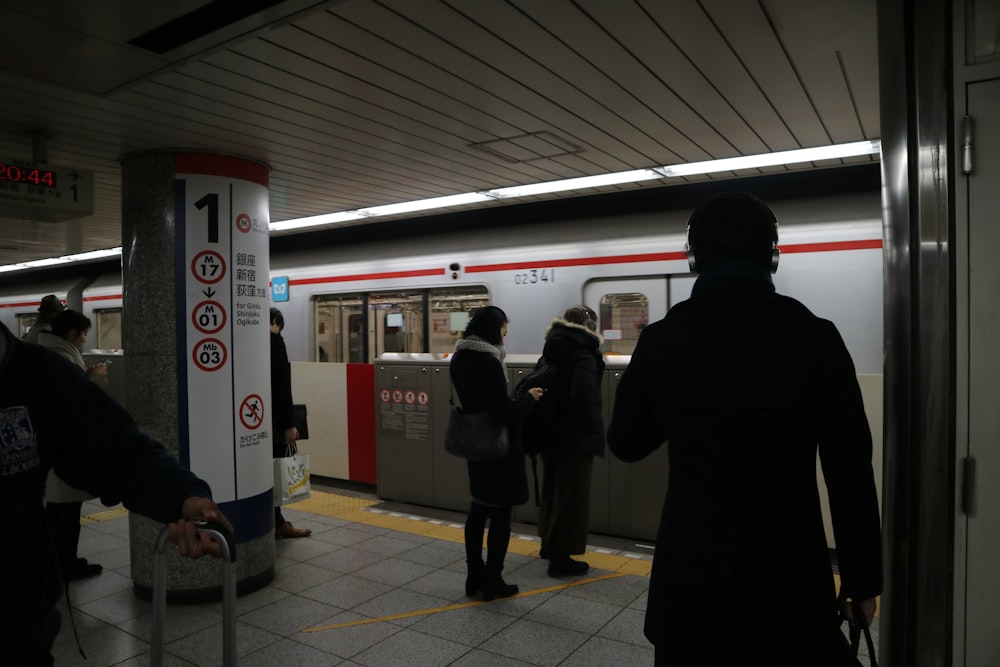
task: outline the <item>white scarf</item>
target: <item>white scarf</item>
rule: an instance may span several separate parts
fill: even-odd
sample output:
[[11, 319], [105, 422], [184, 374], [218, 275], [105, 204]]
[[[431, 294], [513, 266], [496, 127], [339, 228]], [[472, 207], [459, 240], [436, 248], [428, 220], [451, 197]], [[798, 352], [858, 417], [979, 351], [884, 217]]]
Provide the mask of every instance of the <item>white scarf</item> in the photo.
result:
[[505, 379], [509, 380], [508, 372], [504, 361], [506, 354], [506, 350], [501, 346], [494, 345], [477, 336], [473, 335], [466, 338], [460, 339], [456, 344], [456, 351], [463, 350], [467, 350], [488, 353], [497, 358], [500, 363], [504, 373]]

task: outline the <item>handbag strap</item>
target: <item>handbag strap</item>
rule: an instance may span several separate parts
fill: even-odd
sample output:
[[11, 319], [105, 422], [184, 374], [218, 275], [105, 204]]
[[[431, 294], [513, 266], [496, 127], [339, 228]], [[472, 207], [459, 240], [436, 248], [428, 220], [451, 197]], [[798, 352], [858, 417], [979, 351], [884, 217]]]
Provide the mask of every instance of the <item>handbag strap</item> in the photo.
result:
[[293, 443], [286, 443], [285, 458], [297, 455], [297, 444]]
[[451, 394], [449, 401], [452, 405], [457, 407], [460, 411], [462, 408], [462, 404], [454, 384], [452, 380], [452, 382], [450, 382]]
[[863, 631], [866, 641], [870, 663], [871, 667], [878, 667], [876, 656], [876, 652], [869, 625], [867, 619], [860, 606], [853, 600], [847, 603], [845, 594], [842, 588], [838, 598], [838, 602], [845, 604], [851, 604], [853, 613], [853, 620], [847, 619], [845, 614], [843, 620], [848, 620], [849, 626], [849, 635], [852, 655], [856, 657], [858, 653], [860, 644], [860, 637]]

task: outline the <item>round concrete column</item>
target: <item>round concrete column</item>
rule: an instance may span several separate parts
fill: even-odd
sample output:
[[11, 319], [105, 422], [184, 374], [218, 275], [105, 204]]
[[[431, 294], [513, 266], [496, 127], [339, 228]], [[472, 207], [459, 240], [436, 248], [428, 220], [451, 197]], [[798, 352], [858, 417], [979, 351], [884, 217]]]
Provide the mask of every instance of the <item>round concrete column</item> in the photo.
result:
[[[162, 442], [182, 463], [211, 485], [213, 497], [236, 528], [238, 591], [253, 591], [273, 580], [275, 553], [273, 523], [269, 345], [268, 167], [254, 161], [222, 155], [165, 151], [128, 155], [122, 161], [123, 346], [126, 356], [126, 406], [143, 430]], [[168, 548], [168, 601], [217, 600], [221, 593], [221, 565], [216, 559], [185, 560]], [[153, 545], [163, 525], [135, 513], [130, 514], [131, 572], [136, 593], [146, 598], [151, 594]]]

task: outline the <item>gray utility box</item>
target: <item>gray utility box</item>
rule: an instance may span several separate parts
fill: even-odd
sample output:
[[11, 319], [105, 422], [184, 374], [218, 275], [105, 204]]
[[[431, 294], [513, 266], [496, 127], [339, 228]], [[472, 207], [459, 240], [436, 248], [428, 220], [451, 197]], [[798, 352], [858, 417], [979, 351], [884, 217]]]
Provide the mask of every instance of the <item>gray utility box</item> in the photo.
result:
[[[444, 449], [443, 441], [450, 409], [449, 355], [427, 354], [385, 354], [377, 360], [375, 366], [377, 462], [377, 491], [380, 498], [465, 512], [469, 505], [468, 481], [465, 461], [450, 455]], [[590, 518], [590, 532], [654, 541], [667, 485], [667, 447], [662, 447], [642, 461], [626, 464], [607, 454], [595, 459], [592, 480]], [[609, 422], [618, 380], [630, 357], [609, 356], [603, 382], [605, 425]], [[506, 360], [512, 389], [535, 364], [537, 356], [509, 354]], [[515, 508], [514, 519], [521, 522], [538, 523], [530, 461], [526, 460], [530, 497], [528, 504]], [[543, 480], [540, 460], [538, 466], [539, 484]]]

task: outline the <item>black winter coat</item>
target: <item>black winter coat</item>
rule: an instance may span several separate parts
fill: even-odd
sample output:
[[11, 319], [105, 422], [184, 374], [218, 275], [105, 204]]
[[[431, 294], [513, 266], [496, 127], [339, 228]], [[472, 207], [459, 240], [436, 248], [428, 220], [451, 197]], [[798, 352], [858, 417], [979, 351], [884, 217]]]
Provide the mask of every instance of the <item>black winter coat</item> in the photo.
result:
[[160, 444], [141, 432], [128, 414], [104, 390], [92, 383], [80, 369], [48, 349], [18, 341], [5, 327], [0, 326], [8, 350], [0, 361], [0, 505], [5, 509], [7, 536], [0, 554], [0, 587], [4, 599], [0, 608], [0, 665], [24, 664], [19, 654], [62, 594], [56, 556], [47, 527], [42, 503], [47, 472], [52, 467], [63, 480], [98, 497], [107, 505], [123, 502], [127, 508], [165, 523], [179, 519], [183, 501], [189, 497], [212, 497], [208, 485], [180, 465]]
[[795, 664], [819, 665], [836, 623], [834, 581], [824, 532], [816, 474], [817, 447], [827, 485], [842, 583], [848, 595], [860, 600], [878, 595], [882, 588], [880, 522], [872, 465], [872, 442], [853, 363], [835, 325], [817, 317], [796, 300], [776, 294], [766, 273], [751, 275], [701, 275], [690, 299], [673, 307], [665, 318], [644, 329], [619, 385], [607, 442], [613, 454], [625, 461], [637, 461], [669, 441], [669, 471], [663, 470], [667, 492], [656, 545], [645, 625], [646, 636], [669, 658], [694, 650], [699, 665], [722, 665], [737, 657], [724, 651], [741, 651], [770, 627], [782, 635], [774, 654], [788, 657]]
[[553, 320], [546, 332], [543, 356], [555, 369], [554, 384], [540, 400], [537, 415], [546, 415], [546, 421], [551, 421], [547, 428], [550, 437], [555, 438], [555, 451], [571, 451], [598, 456], [604, 456], [605, 431], [602, 410], [601, 382], [605, 364], [600, 349], [601, 340], [598, 334], [580, 325], [558, 318]]
[[470, 490], [473, 499], [492, 505], [519, 505], [528, 501], [528, 490], [525, 463], [525, 455], [520, 435], [521, 417], [532, 409], [534, 400], [529, 394], [514, 400], [508, 395], [507, 382], [501, 362], [489, 353], [470, 350], [457, 350], [450, 361], [450, 376], [464, 410], [473, 411], [489, 410], [497, 420], [508, 423], [509, 450], [506, 457], [496, 462], [468, 462]]
[[286, 457], [285, 431], [294, 425], [294, 413], [292, 393], [290, 364], [285, 344], [282, 336], [272, 331], [270, 335], [270, 357], [272, 416], [272, 457], [279, 458]]

